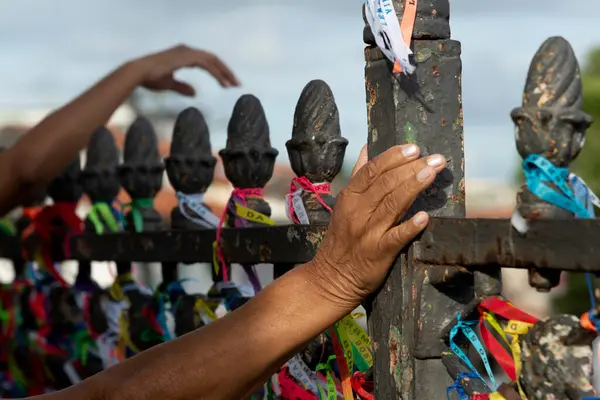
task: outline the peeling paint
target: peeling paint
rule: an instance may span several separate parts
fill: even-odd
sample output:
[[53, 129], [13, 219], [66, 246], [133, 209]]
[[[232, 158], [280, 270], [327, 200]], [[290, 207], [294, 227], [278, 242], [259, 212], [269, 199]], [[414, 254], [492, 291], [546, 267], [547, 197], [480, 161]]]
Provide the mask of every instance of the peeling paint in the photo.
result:
[[399, 330], [395, 326], [391, 326], [389, 334], [389, 341], [388, 345], [390, 358], [390, 366], [389, 373], [393, 376], [395, 381], [399, 384], [401, 384], [401, 377], [402, 373], [401, 362], [401, 335]]
[[406, 142], [406, 143], [415, 144], [416, 142], [415, 138], [418, 132], [416, 127], [411, 123], [407, 121], [404, 126], [404, 138]]
[[311, 243], [316, 247], [320, 246], [325, 237], [325, 233], [324, 231], [322, 232], [309, 232], [307, 235], [307, 241]]
[[430, 48], [423, 48], [418, 51], [415, 55], [415, 59], [418, 63], [422, 63], [426, 61], [432, 57], [433, 53]]

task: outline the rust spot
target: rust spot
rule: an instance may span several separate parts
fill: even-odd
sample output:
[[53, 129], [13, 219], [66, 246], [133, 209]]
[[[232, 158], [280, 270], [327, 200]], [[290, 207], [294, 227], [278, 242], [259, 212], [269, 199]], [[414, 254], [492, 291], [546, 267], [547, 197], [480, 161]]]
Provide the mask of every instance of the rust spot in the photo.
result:
[[395, 380], [399, 380], [401, 376], [401, 349], [400, 351], [401, 343], [401, 336], [398, 328], [391, 325], [389, 335], [389, 341], [388, 345], [390, 358], [390, 368], [389, 370], [391, 375], [394, 376]]
[[259, 259], [264, 262], [266, 260], [270, 259], [271, 257], [271, 250], [269, 246], [263, 243], [259, 247]]
[[437, 77], [438, 76], [440, 75], [438, 68], [436, 65], [433, 65], [432, 69], [433, 73], [433, 75]]
[[446, 123], [445, 119], [442, 118], [441, 122], [441, 126], [443, 127], [447, 124]]

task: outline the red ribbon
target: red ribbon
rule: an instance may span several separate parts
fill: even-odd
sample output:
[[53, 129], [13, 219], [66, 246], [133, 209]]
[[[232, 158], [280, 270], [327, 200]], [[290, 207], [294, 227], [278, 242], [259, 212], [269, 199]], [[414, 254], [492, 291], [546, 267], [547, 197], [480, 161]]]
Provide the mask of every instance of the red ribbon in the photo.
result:
[[83, 224], [81, 220], [75, 213], [77, 202], [59, 202], [52, 205], [44, 207], [34, 218], [31, 225], [22, 233], [23, 240], [35, 233], [40, 242], [41, 248], [41, 255], [47, 271], [63, 286], [67, 286], [66, 282], [55, 267], [51, 252], [52, 246], [52, 234], [58, 231], [57, 227], [53, 225], [53, 221], [60, 219], [69, 229], [64, 239], [63, 248], [66, 258], [70, 253], [70, 246], [69, 239], [72, 234], [79, 234], [83, 232]]
[[280, 371], [278, 375], [279, 386], [281, 391], [281, 395], [282, 399], [287, 400], [318, 400], [318, 398], [311, 392], [303, 388], [290, 378], [288, 372], [287, 367], [283, 367]]
[[510, 302], [494, 297], [483, 299], [479, 305], [478, 309], [481, 315], [480, 322], [480, 331], [483, 342], [493, 356], [512, 381], [517, 380], [514, 361], [511, 353], [503, 346], [489, 330], [484, 322], [483, 314], [486, 310], [509, 320], [515, 320], [527, 323], [534, 324], [538, 321], [538, 319], [514, 307]]
[[474, 400], [489, 400], [490, 398], [489, 394], [474, 394], [472, 398]]
[[481, 301], [479, 305], [479, 310], [486, 310], [498, 315], [508, 320], [515, 320], [531, 324], [537, 323], [538, 319], [514, 307], [510, 302], [494, 297], [490, 297]]
[[359, 395], [361, 399], [366, 400], [374, 400], [374, 396], [372, 393], [374, 390], [374, 382], [366, 380], [364, 374], [358, 371], [354, 373], [351, 379], [352, 389]]
[[300, 188], [304, 191], [314, 193], [319, 203], [326, 209], [330, 212], [332, 212], [332, 210], [323, 200], [320, 195], [323, 194], [331, 194], [330, 184], [328, 183], [314, 185], [305, 177], [296, 177], [291, 180], [288, 204], [292, 221], [296, 224], [300, 224], [300, 222], [295, 215], [295, 212], [293, 204], [293, 194], [296, 190]]
[[222, 228], [226, 218], [229, 204], [236, 197], [240, 200], [245, 207], [247, 204], [247, 198], [254, 198], [263, 199], [263, 188], [234, 188], [226, 206], [222, 214], [216, 231], [217, 251], [217, 257], [222, 266], [223, 281], [228, 283], [229, 278], [225, 260], [222, 251], [220, 244], [220, 240], [222, 231]]

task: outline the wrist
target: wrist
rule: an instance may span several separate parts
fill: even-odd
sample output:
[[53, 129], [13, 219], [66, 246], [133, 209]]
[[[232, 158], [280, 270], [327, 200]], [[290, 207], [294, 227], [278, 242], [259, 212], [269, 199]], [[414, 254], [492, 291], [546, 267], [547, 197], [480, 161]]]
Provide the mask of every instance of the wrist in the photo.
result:
[[340, 314], [340, 318], [351, 312], [361, 304], [361, 297], [350, 291], [344, 282], [344, 278], [341, 272], [340, 268], [332, 265], [317, 255], [313, 260], [297, 268], [299, 272], [306, 275], [306, 279], [310, 282], [310, 286], [313, 292], [325, 302], [334, 310]]
[[136, 87], [142, 84], [145, 79], [146, 73], [144, 65], [146, 64], [142, 62], [142, 59], [133, 59], [135, 60], [128, 61], [121, 65], [114, 73], [120, 75], [127, 77], [127, 80]]

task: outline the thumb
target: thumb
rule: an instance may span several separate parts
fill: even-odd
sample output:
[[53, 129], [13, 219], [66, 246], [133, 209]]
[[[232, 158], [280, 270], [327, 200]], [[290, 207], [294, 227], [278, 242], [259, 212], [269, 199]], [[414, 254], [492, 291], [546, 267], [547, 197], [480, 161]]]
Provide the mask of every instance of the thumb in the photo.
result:
[[352, 178], [368, 161], [368, 146], [366, 143], [362, 148], [359, 155], [358, 159], [352, 171], [351, 176]]

